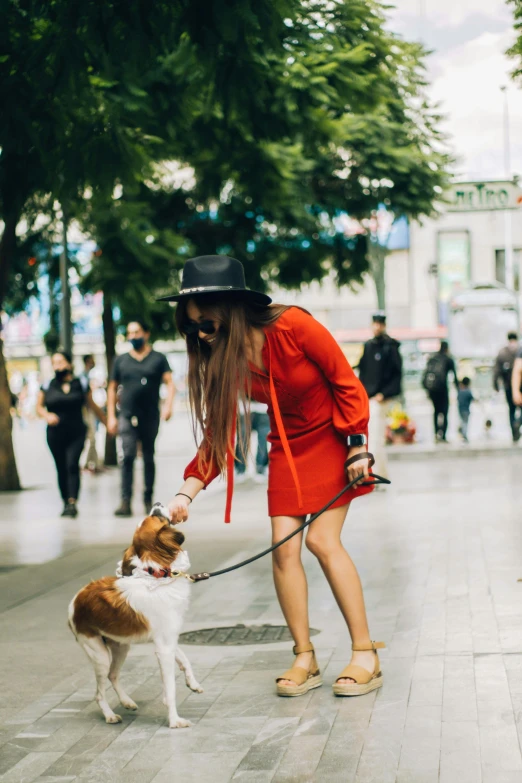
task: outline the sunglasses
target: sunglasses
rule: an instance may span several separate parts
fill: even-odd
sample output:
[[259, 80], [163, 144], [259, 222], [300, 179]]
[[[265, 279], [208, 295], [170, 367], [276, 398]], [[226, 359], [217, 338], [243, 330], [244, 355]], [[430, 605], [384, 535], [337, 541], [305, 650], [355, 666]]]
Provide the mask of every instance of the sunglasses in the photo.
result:
[[202, 332], [207, 335], [214, 334], [217, 330], [212, 320], [206, 320], [199, 323], [187, 322], [182, 325], [182, 331], [185, 335], [189, 336], [197, 334], [198, 332]]

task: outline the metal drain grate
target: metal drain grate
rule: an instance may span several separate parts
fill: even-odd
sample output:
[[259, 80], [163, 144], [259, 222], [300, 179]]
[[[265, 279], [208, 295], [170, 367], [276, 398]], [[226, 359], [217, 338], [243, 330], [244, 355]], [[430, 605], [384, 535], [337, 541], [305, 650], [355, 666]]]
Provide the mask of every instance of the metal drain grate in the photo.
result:
[[[186, 632], [180, 635], [179, 640], [180, 644], [210, 646], [237, 646], [259, 644], [265, 644], [288, 641], [293, 641], [287, 626], [278, 626], [266, 624], [259, 626], [246, 626], [242, 623], [234, 626], [198, 630]], [[310, 637], [321, 633], [315, 629], [310, 629]]]

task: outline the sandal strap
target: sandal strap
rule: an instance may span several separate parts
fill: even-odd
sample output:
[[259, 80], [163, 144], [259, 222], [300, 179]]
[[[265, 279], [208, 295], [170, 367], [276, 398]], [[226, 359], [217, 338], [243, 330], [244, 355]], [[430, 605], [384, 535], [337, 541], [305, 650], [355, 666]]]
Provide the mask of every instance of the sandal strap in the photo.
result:
[[375, 642], [371, 641], [369, 647], [368, 644], [360, 645], [352, 644], [352, 650], [355, 651], [372, 651], [370, 650], [376, 651], [376, 649], [384, 649], [386, 646], [384, 642]]
[[293, 654], [296, 655], [303, 653], [310, 652], [314, 652], [314, 647], [313, 645], [310, 641], [308, 644], [302, 645], [294, 645], [293, 650]]
[[302, 667], [298, 666], [293, 666], [282, 675], [275, 680], [278, 682], [281, 680], [289, 680], [299, 686], [305, 683], [310, 675], [308, 671]]
[[338, 677], [336, 681], [343, 679], [349, 678], [353, 680], [358, 684], [366, 684], [376, 677], [378, 673], [372, 673], [363, 667], [355, 664], [348, 664]]

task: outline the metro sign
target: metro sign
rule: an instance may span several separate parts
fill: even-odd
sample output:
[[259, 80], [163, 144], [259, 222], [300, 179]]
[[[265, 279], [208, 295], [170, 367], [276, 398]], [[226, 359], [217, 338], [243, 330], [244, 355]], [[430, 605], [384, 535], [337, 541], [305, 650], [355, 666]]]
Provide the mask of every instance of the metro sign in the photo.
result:
[[514, 181], [504, 180], [502, 181], [483, 181], [456, 183], [451, 186], [447, 194], [448, 203], [445, 209], [449, 212], [469, 212], [519, 209], [522, 202], [522, 189]]

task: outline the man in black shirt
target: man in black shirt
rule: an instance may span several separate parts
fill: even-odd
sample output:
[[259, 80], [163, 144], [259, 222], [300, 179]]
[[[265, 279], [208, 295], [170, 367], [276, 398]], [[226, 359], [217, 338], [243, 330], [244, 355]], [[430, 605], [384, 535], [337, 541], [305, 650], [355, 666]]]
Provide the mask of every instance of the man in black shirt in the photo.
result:
[[370, 401], [370, 427], [369, 446], [375, 457], [375, 472], [379, 475], [387, 477], [388, 473], [385, 446], [385, 437], [387, 418], [392, 407], [397, 403], [402, 390], [402, 359], [399, 349], [401, 344], [386, 333], [386, 316], [382, 311], [373, 315], [372, 322], [374, 337], [365, 343], [363, 354], [359, 363], [359, 378], [366, 390]]
[[500, 351], [495, 362], [493, 374], [493, 384], [495, 391], [499, 391], [499, 382], [501, 382], [504, 390], [509, 412], [509, 417], [512, 434], [513, 442], [518, 442], [520, 438], [520, 425], [521, 427], [520, 415], [521, 411], [519, 406], [514, 401], [512, 391], [512, 375], [514, 363], [519, 352], [519, 344], [517, 332], [510, 332], [508, 335], [508, 342]]
[[[154, 449], [160, 421], [159, 402], [160, 385], [165, 382], [167, 389], [167, 396], [162, 406], [161, 419], [167, 421], [171, 418], [175, 389], [169, 364], [165, 356], [153, 350], [149, 343], [150, 330], [142, 321], [134, 320], [127, 325], [127, 338], [133, 347], [129, 353], [118, 356], [113, 364], [108, 390], [108, 431], [114, 435], [120, 433], [123, 453], [121, 496], [121, 506], [114, 512], [118, 516], [131, 516], [134, 462], [137, 454], [137, 442], [141, 442], [144, 467], [144, 502], [146, 514], [150, 511], [155, 477]], [[116, 419], [116, 402], [119, 389], [118, 403], [119, 415]]]
[[449, 354], [449, 347], [447, 341], [441, 341], [439, 351], [431, 356], [428, 360], [422, 382], [434, 406], [434, 422], [435, 438], [437, 443], [445, 443], [448, 424], [449, 398], [448, 377], [451, 373], [458, 393], [459, 385], [454, 360]]

